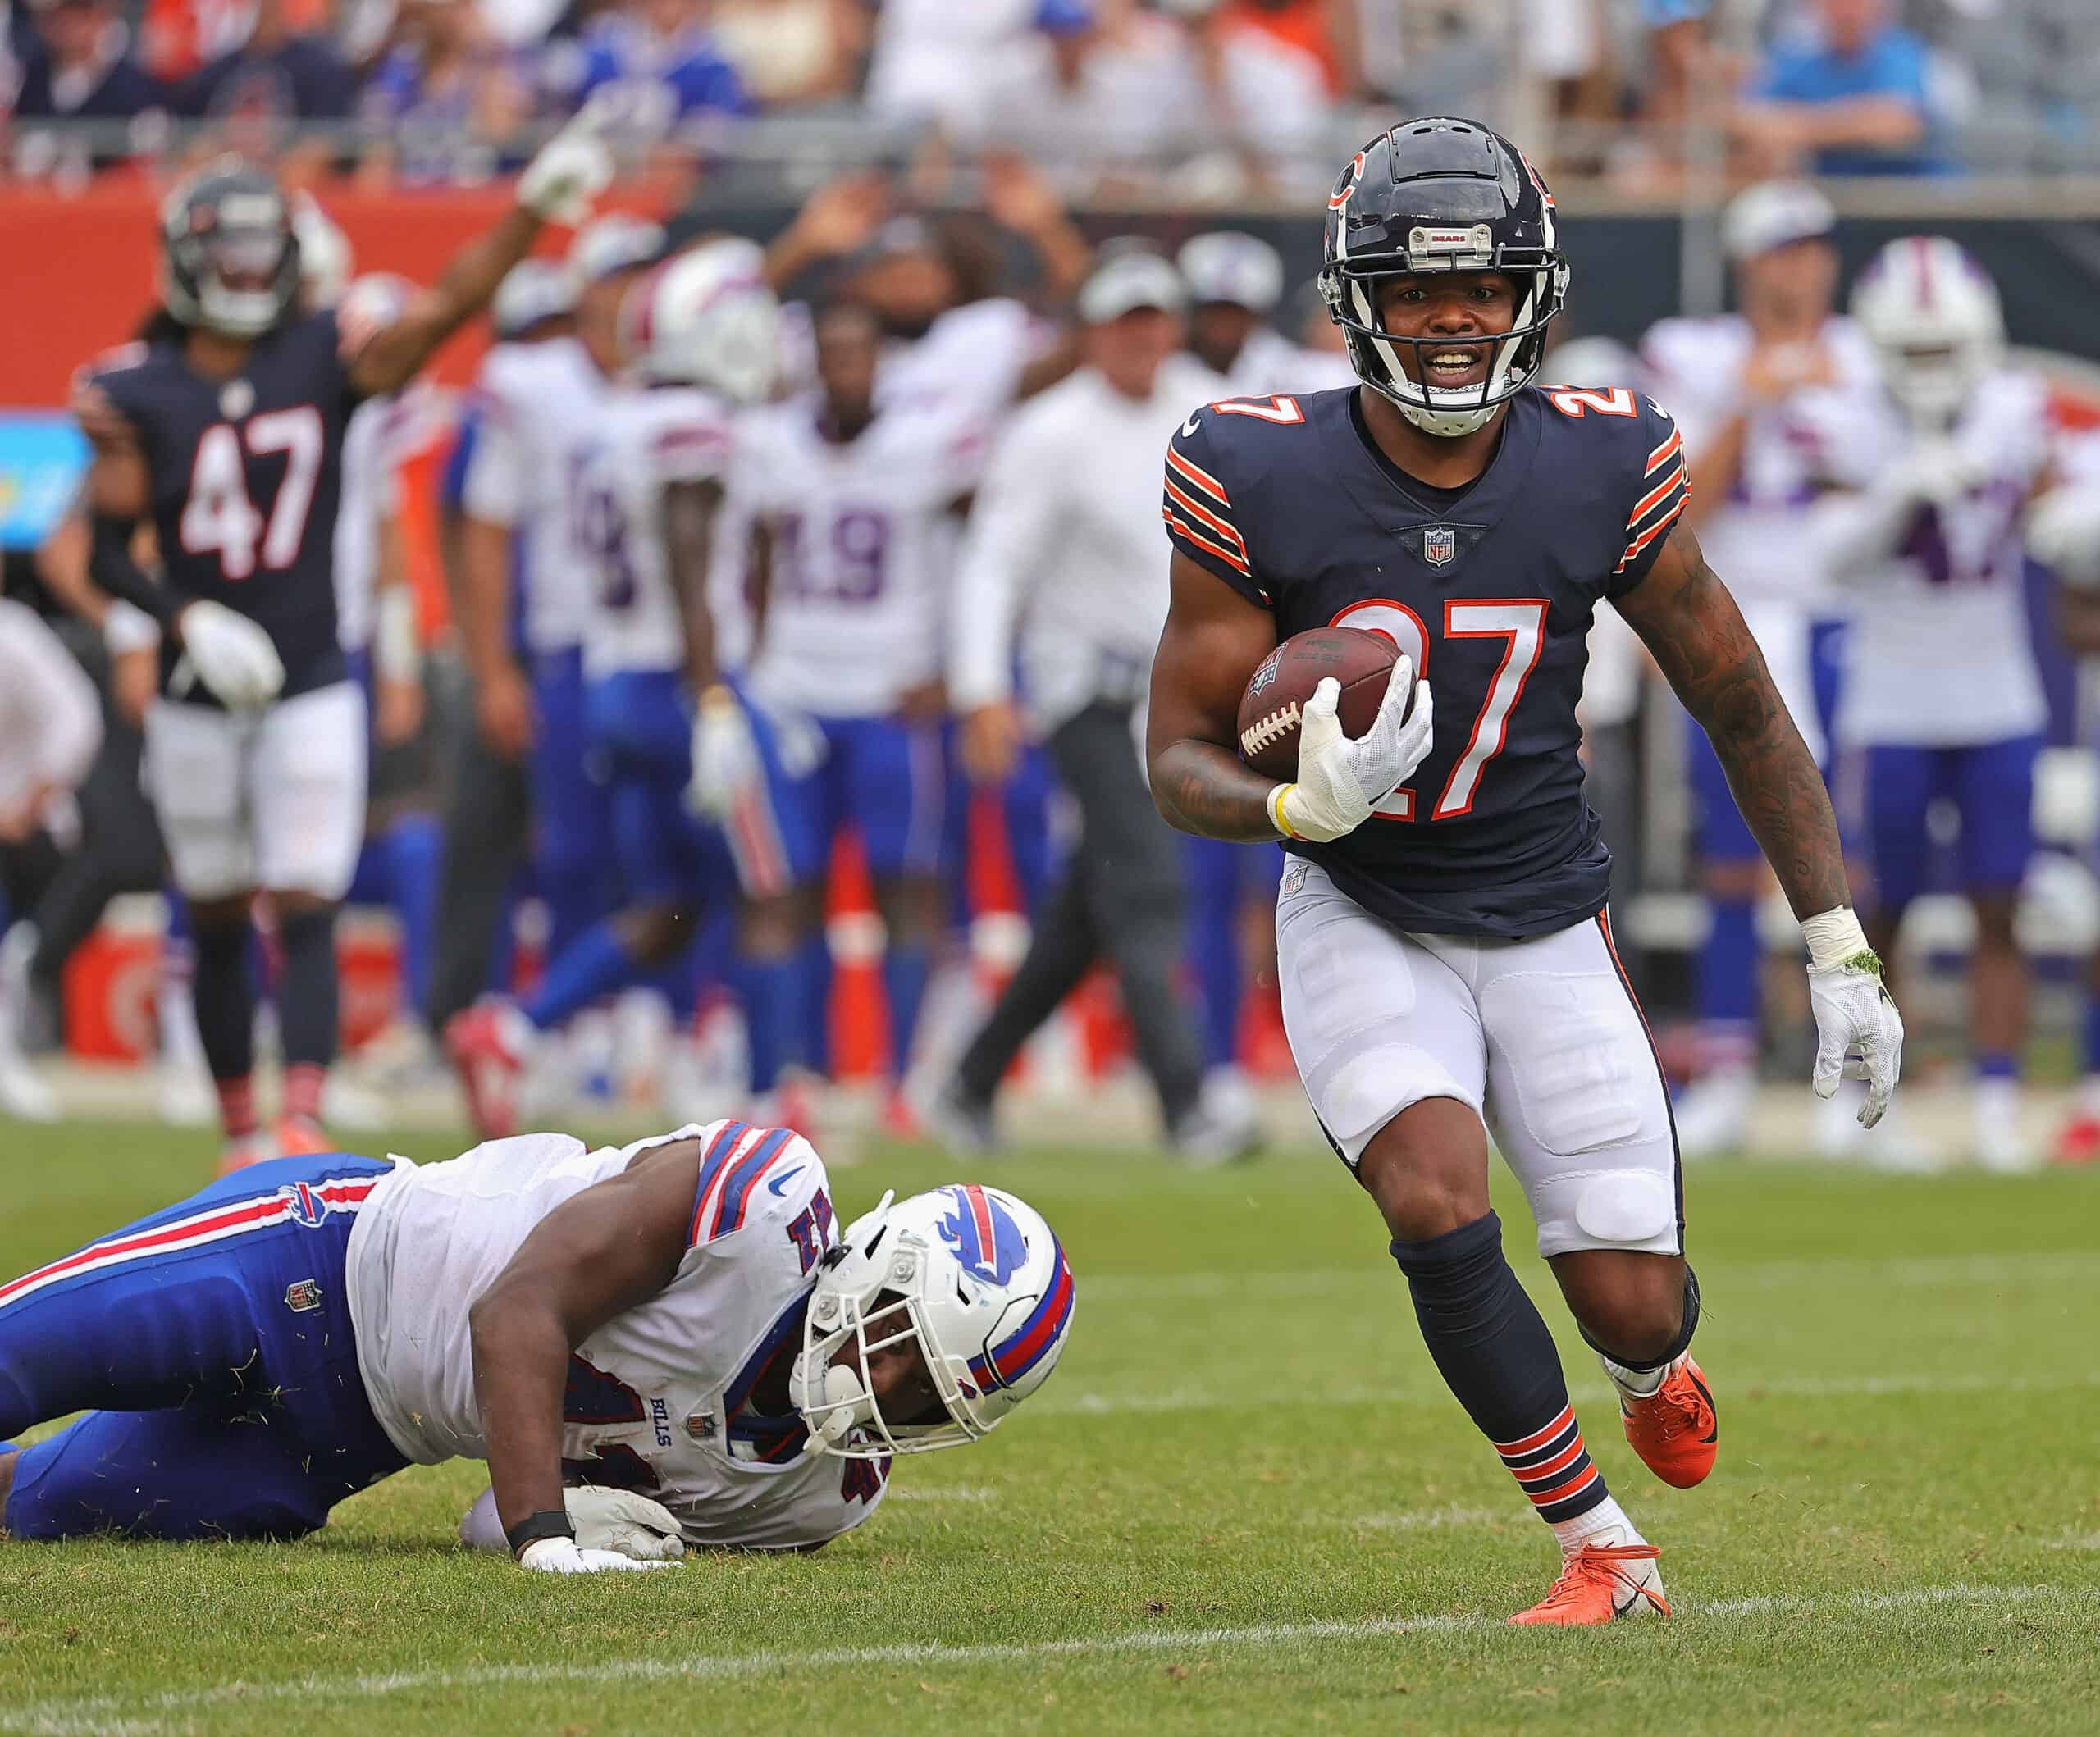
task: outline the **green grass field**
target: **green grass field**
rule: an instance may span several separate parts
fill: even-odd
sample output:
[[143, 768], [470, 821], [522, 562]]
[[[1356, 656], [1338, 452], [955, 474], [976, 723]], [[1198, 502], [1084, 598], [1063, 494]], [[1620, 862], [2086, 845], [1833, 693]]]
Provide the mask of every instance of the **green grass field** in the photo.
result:
[[[1332, 1161], [1297, 1151], [1230, 1174], [1188, 1174], [1139, 1154], [1039, 1151], [997, 1169], [1059, 1228], [1079, 1279], [1075, 1341], [1046, 1392], [985, 1445], [902, 1463], [883, 1511], [860, 1532], [810, 1558], [703, 1558], [660, 1574], [562, 1581], [459, 1552], [452, 1528], [483, 1479], [477, 1466], [411, 1470], [345, 1506], [323, 1535], [294, 1546], [0, 1545], [0, 1731], [27, 1733], [646, 1732], [977, 1730], [1004, 1732], [1828, 1732], [2100, 1730], [2100, 1177], [1889, 1179], [1778, 1165], [1703, 1169], [1689, 1179], [1692, 1248], [1707, 1299], [1699, 1347], [1722, 1406], [1722, 1463], [1698, 1491], [1664, 1489], [1635, 1461], [1542, 1267], [1519, 1263], [1562, 1340], [1591, 1446], [1624, 1504], [1661, 1546], [1677, 1617], [1584, 1632], [1509, 1631], [1501, 1618], [1543, 1593], [1555, 1561], [1550, 1539], [1435, 1377], [1374, 1215]], [[194, 1187], [209, 1161], [201, 1137], [79, 1124], [54, 1132], [4, 1127], [0, 1271], [17, 1271]], [[938, 1157], [902, 1150], [833, 1178], [843, 1217], [877, 1194], [953, 1179]], [[1513, 1245], [1530, 1242], [1521, 1199], [1498, 1187]], [[426, 1135], [396, 1145], [425, 1160], [453, 1149]]]

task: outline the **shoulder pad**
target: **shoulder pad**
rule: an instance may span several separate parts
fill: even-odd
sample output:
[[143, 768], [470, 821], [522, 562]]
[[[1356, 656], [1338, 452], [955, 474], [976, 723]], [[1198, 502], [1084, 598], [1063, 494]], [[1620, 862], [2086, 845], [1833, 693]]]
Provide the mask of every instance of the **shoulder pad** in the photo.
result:
[[706, 1141], [700, 1164], [687, 1246], [695, 1248], [717, 1242], [748, 1226], [798, 1213], [826, 1179], [822, 1162], [807, 1141], [790, 1129], [769, 1128], [734, 1121], [720, 1124]]

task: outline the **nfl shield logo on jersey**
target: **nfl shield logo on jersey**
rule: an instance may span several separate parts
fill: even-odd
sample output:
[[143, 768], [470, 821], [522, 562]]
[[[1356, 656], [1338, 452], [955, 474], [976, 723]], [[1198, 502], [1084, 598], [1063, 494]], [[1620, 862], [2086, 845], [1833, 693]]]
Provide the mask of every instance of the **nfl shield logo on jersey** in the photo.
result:
[[1448, 563], [1455, 556], [1457, 540], [1455, 531], [1446, 525], [1427, 528], [1423, 533], [1422, 557], [1427, 564], [1436, 568]]

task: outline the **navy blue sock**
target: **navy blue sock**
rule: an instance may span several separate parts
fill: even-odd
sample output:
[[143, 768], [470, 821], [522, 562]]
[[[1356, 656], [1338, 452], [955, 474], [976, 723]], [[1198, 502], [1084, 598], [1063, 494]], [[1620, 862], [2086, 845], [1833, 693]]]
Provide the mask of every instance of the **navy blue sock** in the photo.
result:
[[794, 994], [800, 1028], [793, 1039], [800, 1057], [814, 1072], [827, 1076], [830, 1073], [831, 1048], [829, 1022], [833, 965], [828, 935], [820, 928], [804, 939], [793, 958], [797, 979]]
[[784, 1066], [797, 1059], [806, 1024], [801, 997], [802, 973], [797, 958], [746, 958], [739, 963], [737, 976], [749, 1033], [751, 1091], [760, 1095], [774, 1090]]
[[889, 1018], [892, 1043], [891, 1069], [894, 1078], [902, 1079], [910, 1066], [912, 1044], [931, 971], [931, 949], [924, 943], [892, 944], [885, 951], [883, 971]]
[[537, 991], [522, 1005], [522, 1011], [536, 1028], [546, 1030], [559, 1025], [601, 996], [625, 986], [634, 979], [639, 969], [619, 938], [614, 921], [609, 918], [587, 928], [551, 962]]
[[1449, 1388], [1496, 1450], [1544, 1520], [1554, 1524], [1576, 1518], [1608, 1498], [1605, 1480], [1589, 1457], [1571, 1406], [1557, 1349], [1537, 1309], [1517, 1280], [1503, 1252], [1500, 1219], [1491, 1211], [1478, 1220], [1426, 1242], [1393, 1241], [1390, 1251], [1407, 1279], [1424, 1340]]
[[387, 897], [399, 924], [404, 1004], [418, 1010], [427, 1003], [435, 950], [437, 902], [443, 846], [443, 829], [435, 816], [416, 814], [398, 820], [380, 841], [385, 853]]
[[192, 937], [194, 960], [192, 991], [199, 1033], [212, 1078], [218, 1082], [245, 1081], [253, 1069], [253, 1030], [256, 1000], [250, 961], [251, 924], [244, 920], [236, 923], [194, 926]]

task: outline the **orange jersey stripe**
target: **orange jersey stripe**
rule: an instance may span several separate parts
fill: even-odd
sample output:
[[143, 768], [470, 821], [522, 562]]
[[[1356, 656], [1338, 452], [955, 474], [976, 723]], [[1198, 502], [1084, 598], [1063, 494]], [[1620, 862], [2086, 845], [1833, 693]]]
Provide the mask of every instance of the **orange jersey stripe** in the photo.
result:
[[1230, 508], [1230, 499], [1222, 486], [1213, 477], [1170, 447], [1166, 455], [1167, 463], [1212, 497], [1221, 506]]
[[1199, 504], [1186, 495], [1170, 480], [1165, 483], [1166, 493], [1189, 516], [1226, 537], [1244, 557], [1246, 551], [1244, 539], [1230, 523], [1207, 510]]
[[1246, 577], [1252, 577], [1251, 569], [1245, 562], [1230, 550], [1208, 539], [1163, 504], [1162, 517], [1171, 534], [1177, 534], [1214, 554]]

